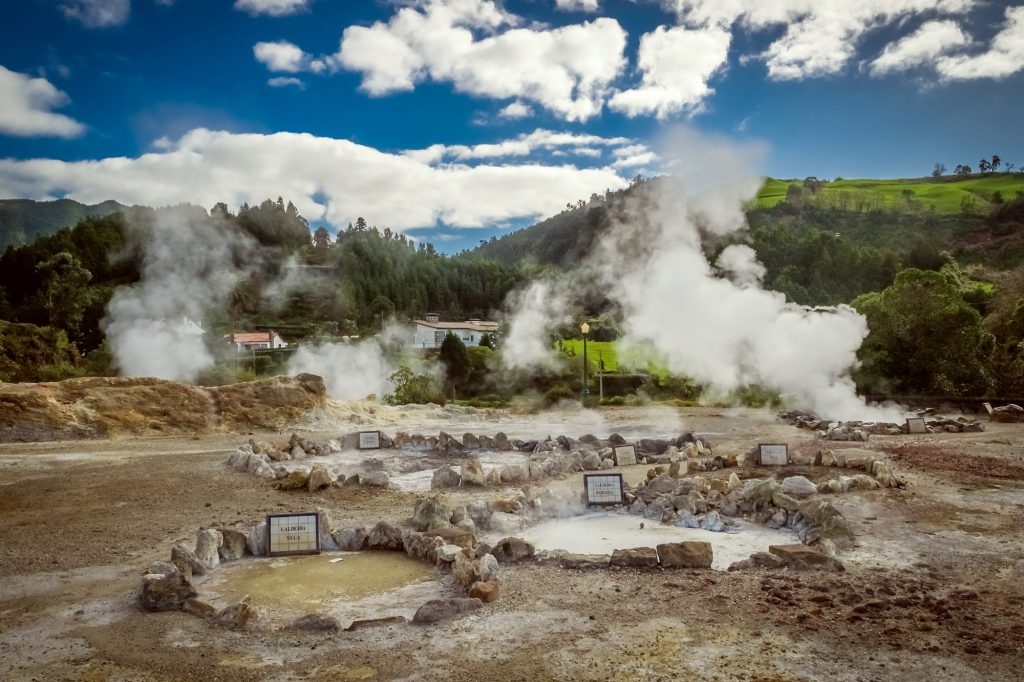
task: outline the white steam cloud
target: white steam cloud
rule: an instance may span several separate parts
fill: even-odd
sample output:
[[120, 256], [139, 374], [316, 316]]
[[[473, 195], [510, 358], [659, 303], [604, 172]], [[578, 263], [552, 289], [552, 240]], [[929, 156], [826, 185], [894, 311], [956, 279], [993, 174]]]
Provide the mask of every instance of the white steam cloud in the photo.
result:
[[557, 357], [549, 341], [549, 333], [553, 327], [568, 319], [568, 304], [565, 293], [553, 283], [542, 279], [531, 283], [524, 289], [510, 295], [509, 302], [510, 311], [508, 331], [501, 342], [501, 359], [505, 368], [531, 371], [551, 368], [556, 365]]
[[[576, 281], [590, 279], [622, 312], [623, 344], [649, 344], [665, 360], [671, 373], [691, 377], [716, 392], [727, 392], [754, 383], [778, 390], [788, 401], [830, 417], [897, 420], [903, 415], [897, 410], [869, 406], [856, 393], [848, 372], [856, 365], [856, 353], [868, 331], [865, 318], [848, 306], [812, 309], [787, 302], [783, 294], [760, 288], [765, 270], [747, 245], [727, 246], [713, 268], [701, 250], [705, 239], [732, 235], [746, 227], [743, 205], [755, 196], [761, 182], [755, 171], [763, 148], [739, 145], [723, 138], [707, 138], [684, 129], [670, 141], [673, 176], [652, 181], [633, 194], [616, 216], [587, 267], [588, 277], [566, 274]], [[532, 346], [525, 339], [550, 326], [550, 283], [545, 290], [534, 286], [521, 296], [508, 337], [521, 349], [536, 349], [545, 339], [537, 335]]]
[[412, 330], [395, 322], [390, 322], [378, 336], [357, 342], [324, 343], [317, 345], [304, 345], [297, 350], [289, 361], [287, 371], [290, 377], [303, 372], [322, 376], [329, 396], [339, 400], [356, 400], [365, 398], [371, 394], [381, 397], [393, 391], [394, 385], [387, 379], [398, 369], [401, 350], [408, 345], [413, 336]]
[[107, 307], [107, 313], [101, 324], [109, 342], [119, 374], [133, 376], [149, 376], [178, 381], [194, 381], [200, 372], [214, 365], [214, 359], [208, 350], [200, 324], [211, 307], [224, 307], [233, 288], [245, 273], [235, 264], [249, 260], [256, 248], [251, 239], [229, 228], [219, 219], [207, 216], [202, 209], [180, 207], [156, 211], [152, 229], [136, 229], [143, 251], [141, 279], [137, 284], [117, 288]]

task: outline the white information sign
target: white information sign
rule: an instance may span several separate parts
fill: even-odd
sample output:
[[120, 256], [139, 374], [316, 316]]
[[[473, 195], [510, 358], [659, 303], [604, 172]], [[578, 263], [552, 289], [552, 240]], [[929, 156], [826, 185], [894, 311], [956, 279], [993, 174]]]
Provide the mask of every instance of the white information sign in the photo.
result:
[[788, 444], [759, 444], [759, 461], [761, 465], [780, 466], [786, 465], [789, 461], [788, 454]]
[[993, 408], [990, 402], [984, 402], [983, 405], [989, 415], [993, 414]]
[[624, 500], [623, 489], [623, 479], [621, 474], [585, 474], [584, 479], [584, 485], [588, 504], [622, 504]]
[[306, 554], [320, 554], [319, 535], [319, 516], [315, 513], [269, 515], [267, 521], [269, 555]]
[[359, 438], [358, 445], [359, 449], [379, 449], [381, 446], [381, 435], [379, 431], [367, 431], [365, 432], [359, 432]]
[[928, 433], [925, 418], [921, 417], [916, 417], [914, 418], [908, 418], [906, 421], [908, 433], [913, 434], [924, 434]]
[[623, 446], [618, 446], [614, 448], [614, 453], [616, 464], [619, 466], [635, 465], [637, 462], [635, 445], [625, 445]]

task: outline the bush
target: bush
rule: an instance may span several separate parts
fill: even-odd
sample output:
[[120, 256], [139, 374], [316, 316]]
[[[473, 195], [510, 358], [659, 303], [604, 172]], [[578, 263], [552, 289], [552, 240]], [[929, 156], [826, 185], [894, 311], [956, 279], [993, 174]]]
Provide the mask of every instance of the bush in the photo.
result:
[[544, 393], [544, 405], [551, 406], [563, 400], [574, 400], [578, 398], [577, 394], [568, 384], [560, 383], [553, 386]]
[[388, 405], [419, 404], [435, 403], [441, 405], [446, 405], [446, 399], [432, 375], [428, 373], [416, 374], [407, 367], [403, 366], [390, 376], [389, 380], [395, 388], [394, 392], [383, 397], [383, 402]]
[[11, 382], [56, 381], [81, 375], [81, 357], [75, 345], [69, 341], [65, 332], [55, 328], [24, 323], [13, 323], [0, 320], [0, 381]]
[[233, 367], [228, 364], [217, 364], [200, 373], [194, 383], [200, 386], [220, 386], [253, 381], [259, 378], [250, 366]]

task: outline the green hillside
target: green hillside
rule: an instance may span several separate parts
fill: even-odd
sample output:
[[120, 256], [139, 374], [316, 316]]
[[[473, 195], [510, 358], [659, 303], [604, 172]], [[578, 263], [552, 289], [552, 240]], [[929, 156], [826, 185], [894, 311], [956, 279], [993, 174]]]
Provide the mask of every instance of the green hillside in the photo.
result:
[[993, 199], [998, 191], [1003, 201], [1008, 201], [1024, 190], [1024, 175], [1017, 173], [992, 173], [973, 175], [963, 179], [952, 176], [944, 176], [937, 178], [885, 179], [839, 179], [823, 183], [813, 192], [804, 188], [804, 181], [768, 178], [754, 203], [755, 207], [772, 207], [786, 200], [788, 187], [794, 184], [804, 189], [803, 199], [824, 208], [836, 208], [842, 210], [903, 210], [916, 209], [945, 214], [958, 213], [966, 208], [983, 212], [990, 210], [995, 204]]
[[20, 247], [34, 242], [37, 238], [54, 234], [64, 227], [73, 227], [86, 217], [102, 217], [126, 208], [115, 201], [109, 200], [96, 205], [88, 205], [68, 199], [45, 202], [40, 202], [23, 199], [0, 199], [0, 254], [9, 246]]

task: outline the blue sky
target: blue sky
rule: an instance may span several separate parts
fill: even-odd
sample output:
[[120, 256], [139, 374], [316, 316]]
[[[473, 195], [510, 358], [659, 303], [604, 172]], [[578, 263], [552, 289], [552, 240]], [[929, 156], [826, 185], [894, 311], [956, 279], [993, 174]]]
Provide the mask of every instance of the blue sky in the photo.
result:
[[1024, 5], [966, 0], [634, 0], [423, 0], [418, 2], [305, 0], [21, 0], [0, 8], [0, 196], [44, 199], [67, 196], [91, 203], [108, 199], [153, 205], [254, 201], [283, 194], [315, 222], [342, 226], [361, 214], [372, 224], [406, 230], [451, 251], [556, 211], [566, 203], [662, 170], [669, 160], [657, 144], [665, 131], [682, 125], [768, 146], [759, 172], [778, 177], [899, 177], [925, 175], [936, 161], [972, 164], [993, 153], [1024, 166], [1024, 139], [1020, 125], [1024, 88]]

